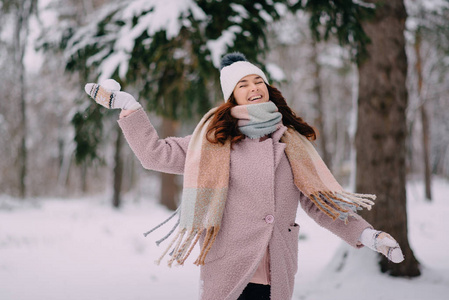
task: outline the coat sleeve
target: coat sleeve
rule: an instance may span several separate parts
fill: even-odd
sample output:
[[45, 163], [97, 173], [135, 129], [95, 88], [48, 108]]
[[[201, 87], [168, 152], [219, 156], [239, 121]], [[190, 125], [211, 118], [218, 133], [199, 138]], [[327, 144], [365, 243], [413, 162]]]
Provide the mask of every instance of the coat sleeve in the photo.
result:
[[359, 240], [360, 236], [364, 229], [369, 228], [373, 228], [371, 224], [370, 224], [360, 216], [355, 214], [349, 217], [347, 225], [342, 220], [338, 219], [334, 220], [332, 219], [318, 208], [310, 199], [301, 192], [300, 203], [302, 208], [316, 223], [330, 231], [339, 237], [350, 245], [354, 247], [359, 248], [363, 247]]
[[141, 163], [144, 168], [167, 173], [178, 174], [183, 174], [187, 150], [190, 139], [190, 136], [181, 138], [177, 137], [169, 137], [165, 139], [160, 139], [155, 129], [143, 109], [139, 109], [126, 117], [119, 119], [118, 123], [123, 132], [126, 139], [131, 148]]

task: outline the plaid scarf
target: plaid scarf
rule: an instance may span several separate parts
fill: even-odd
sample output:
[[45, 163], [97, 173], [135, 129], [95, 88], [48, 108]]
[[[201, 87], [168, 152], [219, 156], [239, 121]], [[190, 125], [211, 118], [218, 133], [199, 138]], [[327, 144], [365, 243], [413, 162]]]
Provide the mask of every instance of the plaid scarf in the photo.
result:
[[[186, 157], [182, 201], [180, 208], [180, 219], [171, 232], [157, 243], [166, 239], [175, 229], [179, 224], [179, 230], [160, 258], [155, 262], [159, 264], [163, 257], [172, 249], [168, 263], [169, 267], [176, 261], [181, 266], [190, 254], [200, 237], [204, 234], [204, 240], [198, 257], [194, 263], [198, 265], [204, 265], [205, 258], [212, 246], [219, 232], [228, 190], [231, 146], [229, 140], [223, 145], [210, 143], [206, 138], [208, 126], [216, 108], [214, 108], [205, 115], [195, 129], [189, 144]], [[285, 152], [292, 168], [295, 186], [305, 195], [322, 211], [334, 220], [338, 218], [347, 223], [348, 217], [364, 207], [369, 210], [374, 203], [375, 195], [349, 193], [343, 190], [324, 163], [315, 149], [308, 139], [290, 127], [281, 138], [281, 142], [286, 144]], [[231, 110], [231, 114], [239, 120], [239, 129], [243, 129], [247, 135], [254, 138], [263, 136], [275, 131], [282, 125], [280, 115], [274, 102], [269, 101], [265, 103], [236, 106]], [[149, 232], [144, 234], [147, 235], [165, 223], [179, 212], [177, 210], [170, 218]]]

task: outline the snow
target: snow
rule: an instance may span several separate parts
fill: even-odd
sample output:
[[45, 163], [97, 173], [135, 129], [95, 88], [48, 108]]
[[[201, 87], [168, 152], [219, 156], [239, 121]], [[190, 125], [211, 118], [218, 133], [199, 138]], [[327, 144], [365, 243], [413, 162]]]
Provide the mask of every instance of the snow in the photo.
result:
[[268, 23], [273, 22], [273, 19], [266, 11], [262, 10], [258, 12], [260, 13], [259, 14], [264, 20], [264, 21]]
[[267, 70], [270, 75], [272, 79], [279, 82], [285, 80], [286, 78], [285, 74], [281, 68], [277, 65], [273, 63], [267, 63], [266, 66]]
[[14, 34], [14, 30], [15, 30], [14, 26], [15, 21], [12, 15], [2, 15], [2, 20], [0, 20], [0, 25], [2, 26], [2, 30], [0, 32], [0, 41], [4, 42], [11, 43], [13, 42]]
[[38, 6], [39, 18], [34, 15], [31, 16], [29, 22], [29, 32], [27, 45], [24, 57], [24, 64], [27, 72], [31, 74], [38, 74], [44, 62], [44, 55], [43, 50], [36, 50], [35, 46], [36, 42], [41, 34], [43, 27], [56, 26], [57, 22], [57, 16], [56, 12], [48, 8], [51, 0], [41, 0], [37, 2]]
[[[153, 37], [157, 32], [164, 31], [168, 41], [178, 36], [183, 25], [189, 27], [192, 19], [200, 23], [200, 28], [205, 28], [210, 19], [195, 0], [129, 0], [128, 1], [114, 2], [106, 4], [92, 15], [90, 21], [83, 27], [78, 28], [67, 44], [64, 55], [68, 61], [72, 57], [77, 57], [80, 50], [92, 47], [99, 51], [88, 58], [87, 66], [98, 64], [98, 76], [100, 81], [111, 77], [118, 70], [119, 78], [124, 78], [128, 72], [130, 56], [137, 38], [146, 33], [149, 37], [145, 42], [148, 47], [153, 41]], [[237, 34], [252, 35], [249, 31], [242, 32], [242, 28], [239, 24], [250, 17], [247, 9], [241, 4], [231, 3], [230, 8], [235, 12], [227, 18], [235, 23], [222, 31], [216, 40], [208, 40], [206, 47], [211, 53], [210, 59], [216, 68], [220, 67], [221, 57], [226, 53], [228, 49], [233, 47]], [[264, 10], [260, 4], [254, 3], [255, 8], [260, 8], [258, 15], [270, 24], [274, 18]], [[106, 34], [98, 35], [99, 22], [107, 17], [112, 19], [105, 28]], [[288, 10], [286, 4], [276, 4], [275, 9], [280, 16], [286, 15]]]
[[[116, 18], [127, 21], [131, 25], [135, 16], [139, 16], [142, 12], [152, 10], [138, 19], [138, 24], [132, 27], [131, 35], [128, 38], [132, 40], [141, 35], [146, 29], [150, 37], [157, 31], [165, 30], [167, 35], [167, 40], [177, 36], [181, 27], [180, 16], [185, 16], [191, 11], [195, 20], [202, 20], [206, 18], [205, 14], [197, 5], [193, 0], [154, 0], [150, 1], [146, 0], [134, 0], [124, 7], [123, 11], [117, 14]], [[123, 34], [127, 33], [125, 30]]]
[[371, 8], [375, 9], [376, 5], [372, 3], [368, 3], [364, 1], [358, 0], [353, 0], [353, 3], [358, 4], [360, 6], [367, 8]]
[[[162, 229], [144, 238], [142, 233], [150, 229], [170, 215], [169, 211], [147, 199], [135, 200], [135, 195], [126, 195], [123, 209], [117, 211], [110, 206], [109, 195], [86, 198], [68, 199], [29, 199], [24, 202], [4, 196], [0, 196], [0, 300], [114, 299], [197, 299], [199, 289], [199, 268], [192, 264], [192, 259], [199, 253], [197, 248], [184, 266], [169, 268], [164, 265], [157, 266], [153, 263], [160, 255], [164, 245], [157, 247], [153, 242], [163, 236], [173, 220]], [[447, 251], [449, 244], [446, 229], [449, 225], [449, 203], [446, 196], [449, 192], [449, 181], [436, 178], [433, 183], [434, 201], [428, 203], [424, 199], [422, 182], [410, 181], [407, 187], [408, 197], [409, 240], [416, 256], [422, 264], [422, 276], [412, 279], [390, 277], [378, 271], [376, 254], [368, 249], [355, 250], [347, 246], [336, 237], [314, 223], [302, 210], [298, 210], [297, 222], [301, 225], [299, 245], [299, 266], [293, 299], [310, 300], [332, 299], [336, 300], [362, 298], [367, 300], [402, 299], [419, 299], [444, 300], [449, 293], [449, 261]]]
[[443, 8], [449, 8], [449, 2], [448, 4], [447, 0], [434, 0], [430, 1], [428, 0], [426, 1], [421, 1], [419, 2], [426, 10], [431, 11], [435, 11], [435, 12], [439, 11]]
[[[191, 14], [194, 19], [199, 21], [206, 20], [207, 17], [203, 10], [193, 0], [133, 0], [106, 5], [102, 10], [95, 15], [95, 19], [83, 28], [79, 29], [69, 42], [65, 56], [69, 57], [75, 54], [78, 50], [86, 47], [86, 45], [93, 45], [97, 44], [104, 48], [100, 50], [98, 54], [91, 57], [88, 62], [89, 65], [100, 62], [99, 71], [99, 81], [112, 77], [113, 73], [118, 69], [120, 78], [124, 78], [128, 70], [130, 56], [136, 39], [145, 32], [151, 37], [157, 32], [161, 31], [165, 31], [167, 39], [171, 39], [177, 36], [182, 26], [188, 22], [187, 17]], [[102, 20], [106, 16], [113, 14], [113, 19], [109, 24], [124, 22], [124, 26], [118, 26], [112, 25], [107, 28], [110, 34], [99, 38], [95, 36], [97, 24], [94, 21]], [[109, 44], [114, 36], [118, 37], [111, 46]], [[112, 50], [114, 52], [105, 59], [103, 58]]]
[[223, 31], [221, 36], [215, 40], [210, 40], [207, 42], [207, 46], [211, 53], [212, 59], [213, 64], [218, 68], [220, 66], [221, 58], [226, 52], [227, 47], [232, 47], [237, 33], [239, 33], [243, 30], [240, 26], [234, 25]]
[[2, 210], [0, 214], [0, 299], [7, 300], [46, 299], [131, 299], [195, 299], [197, 292], [199, 269], [192, 264], [171, 269], [165, 266], [155, 266], [154, 261], [163, 249], [156, 247], [150, 237], [144, 239], [142, 232], [163, 219], [168, 212], [157, 205], [130, 205], [119, 211], [110, 208], [108, 202], [99, 199], [55, 199], [41, 200], [37, 207], [27, 207], [22, 209]]
[[248, 18], [249, 16], [249, 15], [246, 9], [242, 5], [234, 3], [231, 3], [230, 6], [240, 17], [244, 18]]

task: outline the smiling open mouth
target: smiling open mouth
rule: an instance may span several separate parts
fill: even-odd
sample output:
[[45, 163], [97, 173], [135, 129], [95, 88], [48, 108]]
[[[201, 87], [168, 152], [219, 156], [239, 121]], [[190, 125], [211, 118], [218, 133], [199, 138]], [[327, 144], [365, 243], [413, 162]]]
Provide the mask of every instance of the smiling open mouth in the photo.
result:
[[262, 96], [258, 95], [260, 96], [255, 96], [250, 98], [249, 101], [254, 101], [258, 100], [262, 98]]

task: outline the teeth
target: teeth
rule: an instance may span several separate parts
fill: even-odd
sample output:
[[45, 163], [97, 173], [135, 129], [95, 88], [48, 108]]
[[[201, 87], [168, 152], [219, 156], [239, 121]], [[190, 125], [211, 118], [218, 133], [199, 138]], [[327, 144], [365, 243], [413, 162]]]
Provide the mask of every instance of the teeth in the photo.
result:
[[257, 100], [261, 98], [261, 96], [257, 96], [250, 99], [252, 101]]

